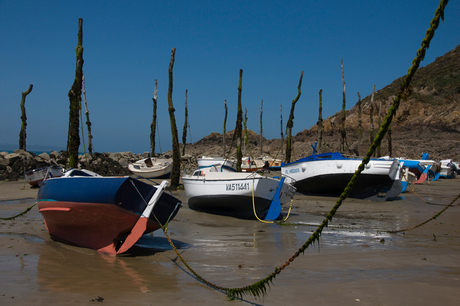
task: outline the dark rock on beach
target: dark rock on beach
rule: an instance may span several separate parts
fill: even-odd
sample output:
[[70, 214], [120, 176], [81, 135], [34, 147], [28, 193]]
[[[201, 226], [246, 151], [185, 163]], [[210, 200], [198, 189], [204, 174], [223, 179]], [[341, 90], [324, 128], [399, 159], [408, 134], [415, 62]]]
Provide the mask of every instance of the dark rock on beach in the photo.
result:
[[[66, 151], [57, 152], [53, 150], [49, 155], [47, 152], [37, 155], [32, 152], [28, 152], [23, 150], [15, 150], [14, 153], [0, 152], [0, 180], [4, 180], [13, 181], [25, 178], [25, 173], [30, 170], [46, 167], [52, 165], [57, 165], [65, 169], [69, 169], [68, 159], [68, 155]], [[116, 175], [128, 175], [132, 173], [127, 169], [127, 163], [140, 159], [143, 155], [128, 153], [96, 153], [92, 155], [79, 155], [79, 168], [85, 168], [105, 176]]]
[[[4, 152], [0, 152], [0, 181], [15, 181], [25, 179], [25, 173], [31, 170], [46, 167], [52, 165], [57, 165], [66, 170], [70, 169], [68, 161], [68, 155], [66, 151], [51, 151], [49, 154], [45, 152], [37, 155], [35, 153], [22, 150], [16, 150], [12, 153]], [[78, 168], [87, 169], [104, 176], [126, 176], [133, 175], [128, 169], [128, 164], [149, 156], [149, 153], [139, 154], [135, 154], [131, 152], [119, 152], [117, 153], [105, 153], [83, 154], [79, 155], [79, 159]], [[194, 170], [197, 166], [196, 159], [189, 156], [183, 156], [181, 169], [188, 171]], [[168, 153], [156, 156], [163, 158], [172, 158]]]

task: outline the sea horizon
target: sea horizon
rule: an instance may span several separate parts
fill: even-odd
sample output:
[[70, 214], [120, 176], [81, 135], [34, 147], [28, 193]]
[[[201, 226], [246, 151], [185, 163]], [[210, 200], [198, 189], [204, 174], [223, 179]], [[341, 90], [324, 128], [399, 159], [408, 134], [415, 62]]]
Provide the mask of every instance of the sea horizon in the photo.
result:
[[[35, 155], [39, 155], [43, 153], [47, 153], [49, 156], [51, 152], [54, 151], [58, 152], [60, 155], [60, 151], [67, 151], [65, 150], [60, 149], [60, 150], [53, 149], [49, 150], [51, 149], [45, 150], [47, 149], [34, 150], [30, 150], [26, 149], [27, 152], [34, 153]], [[7, 152], [8, 154], [15, 153], [13, 152], [19, 149], [1, 149], [0, 147], [0, 152]], [[133, 154], [139, 154], [143, 155], [145, 153], [135, 153], [131, 151], [121, 151], [119, 152], [96, 152], [99, 153], [119, 153], [130, 152]], [[84, 155], [85, 153], [89, 154], [89, 152], [79, 152], [78, 155]]]
[[[25, 150], [28, 152], [33, 153], [37, 155], [39, 155], [43, 153], [47, 153], [48, 155], [53, 151], [58, 151], [56, 152], [61, 153], [59, 152], [63, 150], [36, 150], [38, 151], [32, 150]], [[6, 150], [0, 149], [0, 152], [14, 153], [17, 149], [13, 150]], [[77, 154], [82, 155], [80, 154], [85, 154], [84, 152], [80, 152]]]

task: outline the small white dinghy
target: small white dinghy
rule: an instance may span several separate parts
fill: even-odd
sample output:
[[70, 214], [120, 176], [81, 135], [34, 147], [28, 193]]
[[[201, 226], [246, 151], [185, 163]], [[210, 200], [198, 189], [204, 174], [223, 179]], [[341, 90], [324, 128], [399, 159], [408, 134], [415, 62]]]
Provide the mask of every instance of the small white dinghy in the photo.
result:
[[207, 167], [220, 164], [224, 165], [229, 167], [236, 168], [236, 162], [233, 160], [229, 160], [222, 157], [221, 157], [202, 156], [202, 157], [197, 159], [198, 168], [199, 167]]
[[31, 170], [26, 172], [25, 175], [27, 182], [33, 187], [38, 187], [40, 182], [42, 182], [45, 178], [58, 177], [62, 176], [64, 173], [64, 169], [61, 167], [57, 165], [53, 165], [51, 166], [45, 167]]
[[144, 178], [164, 178], [168, 177], [172, 169], [172, 159], [164, 159], [149, 157], [135, 162], [128, 165], [128, 169], [133, 173]]

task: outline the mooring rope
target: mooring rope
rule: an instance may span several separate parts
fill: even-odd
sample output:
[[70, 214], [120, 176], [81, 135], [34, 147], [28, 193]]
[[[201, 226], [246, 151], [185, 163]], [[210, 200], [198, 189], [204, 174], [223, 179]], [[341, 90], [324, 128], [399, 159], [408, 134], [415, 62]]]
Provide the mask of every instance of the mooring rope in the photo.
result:
[[[245, 294], [249, 294], [255, 297], [266, 296], [267, 289], [276, 277], [283, 270], [312, 244], [316, 242], [320, 243], [320, 237], [323, 230], [332, 219], [344, 201], [349, 195], [360, 174], [381, 142], [387, 132], [399, 106], [401, 99], [406, 99], [410, 94], [409, 85], [420, 64], [423, 59], [436, 30], [438, 28], [440, 19], [444, 20], [444, 10], [449, 0], [441, 0], [439, 7], [435, 10], [435, 16], [430, 23], [430, 27], [426, 32], [425, 38], [422, 40], [421, 48], [417, 50], [417, 56], [413, 61], [396, 97], [386, 116], [382, 125], [356, 172], [331, 210], [323, 221], [305, 243], [299, 248], [297, 252], [280, 267], [275, 269], [275, 271], [265, 278], [251, 285], [237, 288], [228, 288], [219, 286], [207, 281], [192, 269], [182, 257], [172, 242], [167, 232], [167, 226], [162, 226], [163, 231], [175, 252], [178, 257], [194, 276], [208, 286], [227, 293], [228, 298], [242, 297]], [[418, 227], [436, 218], [456, 201], [460, 197], [460, 193], [452, 202], [441, 211], [430, 219], [419, 225], [413, 228]], [[3, 220], [10, 220], [26, 213], [35, 206], [36, 203], [23, 212], [10, 218], [0, 218]]]
[[383, 139], [389, 128], [393, 117], [395, 116], [400, 104], [401, 99], [406, 99], [410, 94], [409, 85], [422, 60], [423, 60], [427, 49], [439, 24], [440, 19], [444, 20], [444, 10], [449, 0], [441, 0], [439, 7], [435, 10], [435, 16], [430, 23], [430, 27], [426, 32], [425, 37], [422, 41], [421, 48], [417, 50], [417, 55], [408, 71], [408, 73], [400, 87], [399, 91], [392, 104], [373, 142], [369, 148], [358, 169], [339, 198], [334, 206], [320, 225], [305, 243], [299, 248], [297, 252], [280, 267], [276, 268], [274, 272], [265, 278], [251, 285], [237, 288], [227, 288], [215, 285], [207, 281], [195, 272], [185, 261], [173, 245], [166, 232], [165, 233], [177, 255], [194, 276], [201, 281], [211, 287], [226, 292], [229, 298], [241, 297], [245, 294], [249, 294], [255, 297], [264, 296], [267, 292], [267, 287], [270, 287], [277, 275], [302, 253], [303, 254], [308, 247], [315, 242], [320, 243], [320, 237], [323, 230], [332, 219], [336, 212], [350, 193], [360, 174]]
[[274, 272], [267, 277], [252, 285], [239, 288], [229, 288], [226, 294], [230, 297], [242, 297], [243, 294], [252, 294], [254, 297], [266, 294], [267, 288], [273, 281], [276, 276], [296, 258], [308, 248], [315, 241], [319, 243], [319, 239], [322, 231], [329, 223], [342, 203], [349, 195], [360, 174], [381, 142], [387, 131], [396, 112], [399, 107], [401, 99], [406, 99], [410, 93], [409, 89], [409, 85], [414, 75], [425, 55], [426, 50], [429, 46], [431, 40], [439, 24], [440, 19], [444, 20], [444, 9], [449, 0], [441, 0], [440, 4], [435, 13], [435, 16], [430, 23], [430, 28], [426, 31], [426, 35], [422, 42], [421, 48], [417, 50], [417, 57], [413, 60], [412, 65], [409, 69], [408, 74], [405, 78], [395, 99], [387, 114], [381, 127], [363, 160], [354, 175], [334, 206], [321, 224], [317, 229], [297, 252], [287, 261], [280, 268], [276, 268]]
[[450, 204], [449, 204], [439, 212], [432, 217], [425, 221], [419, 224], [408, 228], [396, 230], [388, 231], [385, 232], [392, 233], [396, 233], [403, 232], [407, 231], [412, 230], [421, 226], [428, 223], [429, 222], [436, 219], [438, 217], [445, 211], [449, 208], [458, 205], [453, 205], [453, 204], [456, 200], [460, 198], [460, 192], [451, 202]]
[[[415, 195], [418, 198], [425, 203], [430, 205], [434, 205], [443, 206], [448, 205], [451, 207], [459, 206], [460, 204], [451, 205], [454, 203], [449, 204], [445, 204], [435, 203], [429, 202], [424, 199], [415, 191], [414, 184], [411, 184], [407, 183], [407, 184], [410, 189], [411, 193]], [[407, 182], [407, 178], [405, 173], [403, 171], [403, 176]]]
[[[270, 221], [263, 220], [258, 217], [255, 206], [255, 194], [254, 189], [255, 177], [253, 177], [252, 195], [253, 213], [257, 220], [263, 223], [267, 223], [269, 224], [276, 223], [276, 220]], [[287, 214], [286, 218], [280, 222], [284, 222], [288, 220], [291, 211], [293, 200], [292, 198], [291, 200], [290, 207]], [[281, 187], [280, 188], [281, 190]], [[280, 204], [281, 206], [281, 203]]]
[[18, 214], [11, 217], [5, 218], [0, 218], [0, 220], [14, 220], [14, 219], [23, 215], [30, 211], [38, 202], [35, 202], [34, 204], [29, 207], [24, 211]]

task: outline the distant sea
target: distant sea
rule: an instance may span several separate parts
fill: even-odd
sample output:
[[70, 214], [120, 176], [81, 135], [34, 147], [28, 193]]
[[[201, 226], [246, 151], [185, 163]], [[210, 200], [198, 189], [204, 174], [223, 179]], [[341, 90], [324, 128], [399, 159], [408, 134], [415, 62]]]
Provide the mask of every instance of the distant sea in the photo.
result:
[[[27, 150], [27, 152], [29, 152], [33, 153], [37, 155], [44, 153], [47, 153], [48, 155], [52, 152], [50, 151], [58, 151], [56, 152], [60, 153], [60, 150], [51, 150], [45, 151], [47, 150], [41, 150], [35, 151]], [[15, 150], [6, 150], [0, 149], [0, 152], [3, 152], [14, 153]], [[84, 155], [84, 152], [80, 152], [77, 154], [81, 155]]]
[[[41, 150], [37, 151], [33, 151], [27, 150], [27, 152], [29, 152], [33, 153], [37, 155], [44, 153], [50, 154], [51, 152], [52, 151], [57, 151], [58, 153], [61, 151], [54, 150], [45, 151]], [[15, 150], [4, 150], [0, 149], [0, 152], [3, 152], [14, 153]], [[81, 154], [85, 154], [83, 153], [78, 153]]]
[[[37, 155], [38, 155], [45, 152], [49, 154], [50, 154], [51, 151], [55, 151], [60, 152], [61, 150], [65, 150], [65, 148], [56, 147], [52, 146], [32, 145], [26, 145], [26, 149], [28, 152], [32, 152]], [[18, 149], [18, 145], [8, 144], [0, 144], [0, 152], [3, 152], [14, 153], [14, 151]], [[83, 153], [78, 153], [81, 154]]]

